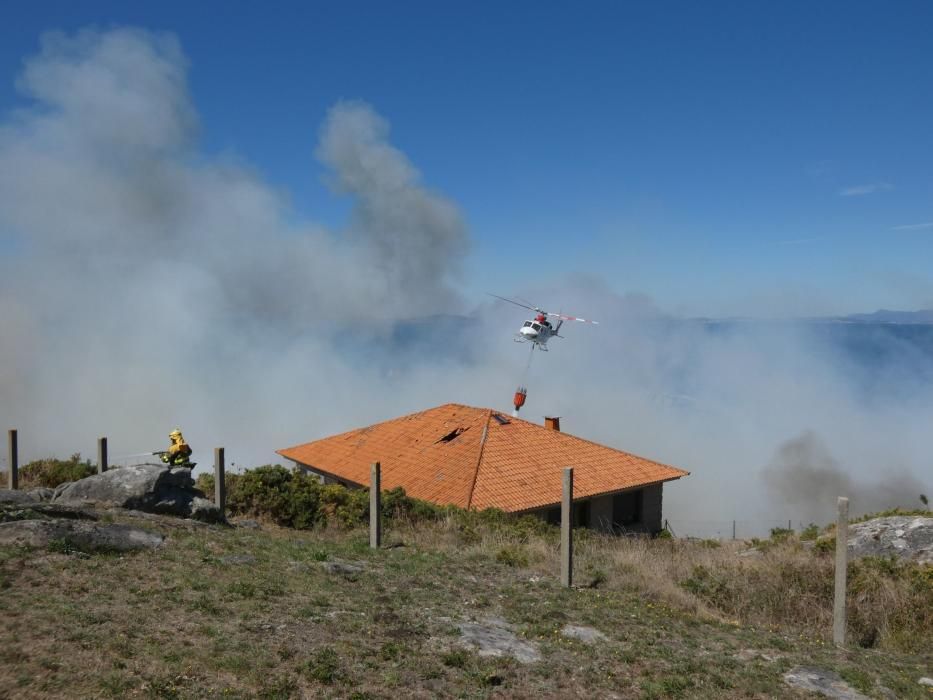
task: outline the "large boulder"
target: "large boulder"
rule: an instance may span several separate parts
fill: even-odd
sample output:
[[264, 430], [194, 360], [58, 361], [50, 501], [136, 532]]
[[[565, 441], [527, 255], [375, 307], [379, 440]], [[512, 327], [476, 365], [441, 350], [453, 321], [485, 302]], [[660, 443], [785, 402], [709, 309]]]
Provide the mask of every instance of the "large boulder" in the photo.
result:
[[44, 502], [51, 500], [54, 493], [53, 489], [42, 487], [24, 490], [0, 489], [0, 505], [9, 504], [24, 504]]
[[933, 517], [917, 516], [888, 516], [854, 524], [849, 526], [847, 546], [850, 556], [895, 556], [906, 559], [911, 559], [923, 564], [933, 564]]
[[22, 490], [0, 489], [0, 504], [12, 504], [21, 505], [37, 503], [42, 500], [39, 495], [30, 490]]
[[162, 535], [130, 526], [113, 524], [102, 525], [91, 522], [71, 520], [23, 520], [21, 521], [0, 523], [0, 544], [44, 548], [54, 543], [81, 551], [129, 551], [143, 549], [152, 549], [161, 545], [164, 539]]
[[206, 522], [224, 522], [224, 516], [215, 505], [204, 497], [203, 493], [195, 488], [189, 469], [147, 464], [117, 468], [64, 485], [57, 490], [52, 500], [56, 503], [72, 505], [84, 505], [91, 504], [116, 506], [129, 509], [194, 518]]

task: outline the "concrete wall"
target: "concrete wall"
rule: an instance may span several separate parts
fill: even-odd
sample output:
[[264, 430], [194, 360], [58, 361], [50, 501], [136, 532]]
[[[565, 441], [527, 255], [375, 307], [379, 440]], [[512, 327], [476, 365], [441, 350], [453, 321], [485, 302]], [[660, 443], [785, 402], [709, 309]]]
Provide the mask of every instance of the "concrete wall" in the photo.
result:
[[653, 534], [661, 531], [663, 516], [662, 518], [663, 484], [656, 484], [643, 489], [642, 516], [641, 520], [644, 530]]
[[589, 527], [595, 530], [606, 532], [612, 532], [613, 514], [613, 495], [596, 496], [591, 499], [590, 512], [590, 520]]
[[[588, 504], [588, 520], [583, 526], [604, 532], [622, 533], [627, 532], [638, 532], [656, 534], [662, 529], [662, 508], [663, 484], [656, 484], [635, 491], [599, 496], [582, 501], [575, 501], [575, 504]], [[629, 523], [616, 522], [616, 518], [623, 515], [620, 511], [620, 499], [631, 502], [635, 493], [639, 494], [640, 500], [638, 506], [640, 512], [637, 521]], [[551, 507], [528, 512], [552, 523], [559, 523], [559, 507]]]

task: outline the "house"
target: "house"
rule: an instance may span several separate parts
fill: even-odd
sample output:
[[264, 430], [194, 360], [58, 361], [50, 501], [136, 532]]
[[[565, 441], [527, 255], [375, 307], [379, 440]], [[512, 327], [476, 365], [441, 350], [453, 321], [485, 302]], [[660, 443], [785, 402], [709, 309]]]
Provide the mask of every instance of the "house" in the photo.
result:
[[452, 404], [445, 405], [277, 451], [299, 467], [318, 475], [324, 483], [339, 483], [349, 487], [369, 487], [371, 463], [380, 462], [383, 489], [403, 487], [409, 496], [438, 504], [478, 509], [497, 508], [510, 513], [531, 514], [559, 523], [563, 467], [574, 467], [574, 524], [609, 531], [660, 532], [662, 525], [662, 484], [686, 476], [688, 472], [561, 432], [558, 418], [546, 418], [544, 427], [491, 409]]

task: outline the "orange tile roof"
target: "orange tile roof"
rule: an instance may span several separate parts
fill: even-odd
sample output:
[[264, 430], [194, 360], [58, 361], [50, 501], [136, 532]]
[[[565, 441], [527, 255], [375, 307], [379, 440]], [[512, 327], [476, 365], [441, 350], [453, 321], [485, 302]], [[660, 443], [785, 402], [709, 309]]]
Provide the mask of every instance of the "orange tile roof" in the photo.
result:
[[[681, 478], [688, 472], [487, 409], [449, 404], [278, 451], [283, 457], [349, 482], [368, 487], [372, 462], [380, 461], [382, 486], [386, 490], [402, 485], [409, 496], [439, 504], [481, 509], [493, 507], [512, 513], [560, 503], [563, 467], [574, 466], [574, 500]], [[496, 420], [497, 414], [508, 422]]]

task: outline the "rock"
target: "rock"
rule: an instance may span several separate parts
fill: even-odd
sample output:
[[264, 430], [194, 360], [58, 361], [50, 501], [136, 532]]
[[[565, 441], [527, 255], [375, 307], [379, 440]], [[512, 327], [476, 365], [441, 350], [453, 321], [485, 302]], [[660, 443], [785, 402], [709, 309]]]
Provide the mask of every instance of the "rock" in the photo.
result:
[[101, 525], [80, 521], [60, 520], [29, 520], [0, 523], [0, 544], [17, 545], [38, 548], [47, 547], [53, 542], [61, 542], [81, 551], [129, 551], [143, 549], [152, 549], [161, 545], [164, 539], [160, 534], [124, 525]]
[[785, 683], [796, 688], [839, 700], [869, 700], [867, 696], [860, 693], [847, 684], [836, 674], [832, 672], [810, 667], [797, 667], [782, 675]]
[[213, 503], [204, 498], [204, 494], [195, 488], [189, 469], [145, 464], [117, 468], [70, 483], [57, 490], [52, 500], [56, 503], [82, 505], [91, 503], [113, 505], [123, 508], [161, 514], [178, 515], [208, 522], [224, 522], [223, 516]]
[[0, 504], [28, 504], [40, 502], [40, 497], [32, 490], [22, 490], [0, 489]]
[[365, 570], [362, 565], [336, 561], [327, 561], [319, 563], [328, 573], [342, 576], [349, 581], [353, 581], [357, 580], [360, 574]]
[[923, 686], [929, 687], [933, 687], [933, 678], [926, 677], [922, 677], [916, 682]]
[[97, 520], [97, 515], [90, 511], [75, 507], [48, 503], [34, 503], [18, 507], [12, 504], [0, 504], [0, 522], [60, 518]]
[[220, 557], [219, 561], [224, 564], [233, 565], [250, 565], [256, 563], [256, 557], [248, 554], [234, 554]]
[[869, 556], [895, 556], [906, 559], [911, 559], [923, 564], [933, 564], [933, 517], [917, 516], [888, 516], [850, 525], [847, 544], [849, 555], [854, 557]]
[[876, 687], [877, 694], [885, 700], [898, 700], [898, 696], [890, 689], [878, 683]]
[[609, 638], [598, 630], [589, 627], [566, 624], [561, 630], [561, 635], [568, 638], [573, 638], [588, 644], [593, 644], [601, 641], [605, 641]]
[[480, 656], [486, 656], [497, 657], [510, 656], [524, 663], [531, 663], [539, 661], [541, 657], [539, 652], [534, 644], [518, 639], [515, 635], [510, 625], [498, 618], [488, 618], [480, 622], [474, 623], [463, 622], [458, 625], [461, 634], [460, 643], [464, 646], [475, 648]]

